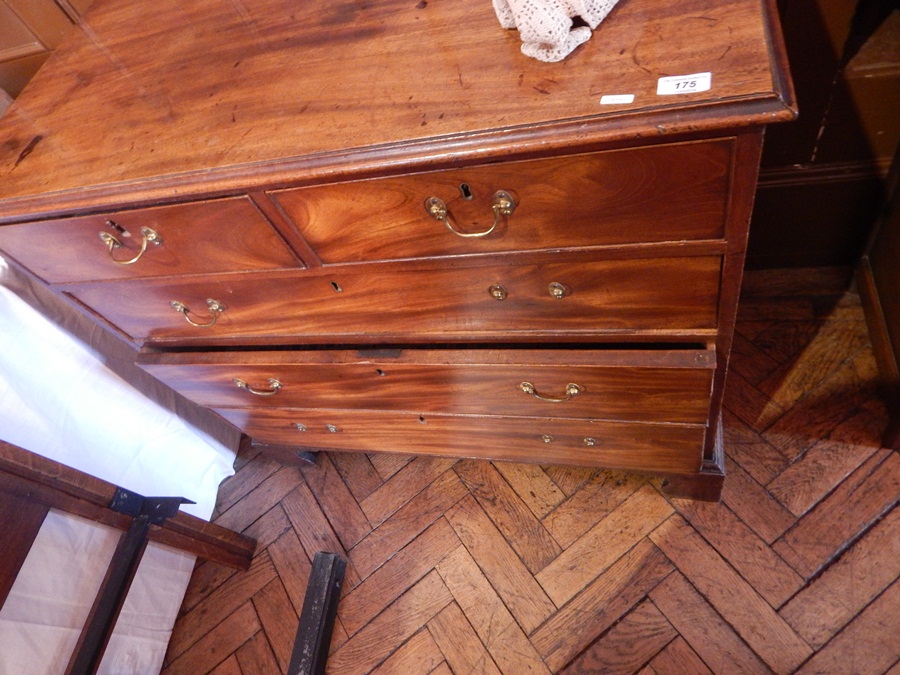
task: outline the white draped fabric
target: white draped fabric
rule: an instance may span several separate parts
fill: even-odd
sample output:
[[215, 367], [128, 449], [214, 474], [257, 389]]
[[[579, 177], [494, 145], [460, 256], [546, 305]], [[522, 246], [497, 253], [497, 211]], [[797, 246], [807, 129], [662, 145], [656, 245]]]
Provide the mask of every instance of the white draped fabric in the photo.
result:
[[[221, 442], [193, 426], [144, 395], [110, 369], [98, 353], [47, 319], [8, 287], [15, 284], [6, 262], [0, 257], [0, 439], [146, 496], [183, 496], [198, 503], [182, 510], [209, 519], [220, 482], [233, 473], [234, 452]], [[116, 544], [119, 532], [66, 514], [50, 512], [4, 607], [0, 611], [0, 675], [41, 675], [63, 672]], [[169, 636], [194, 565], [194, 557], [153, 543], [148, 547], [99, 672], [142, 675], [159, 672]]]

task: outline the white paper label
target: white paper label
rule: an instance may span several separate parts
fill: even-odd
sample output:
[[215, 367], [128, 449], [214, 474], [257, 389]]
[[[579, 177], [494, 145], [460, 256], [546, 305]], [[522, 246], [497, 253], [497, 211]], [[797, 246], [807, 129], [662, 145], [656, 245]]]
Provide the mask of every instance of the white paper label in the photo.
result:
[[705, 72], [688, 75], [664, 77], [658, 79], [657, 95], [671, 95], [695, 93], [709, 90], [711, 87], [711, 72]]
[[605, 95], [601, 97], [600, 102], [601, 105], [614, 105], [629, 104], [633, 103], [635, 97], [634, 94], [621, 94], [617, 95]]

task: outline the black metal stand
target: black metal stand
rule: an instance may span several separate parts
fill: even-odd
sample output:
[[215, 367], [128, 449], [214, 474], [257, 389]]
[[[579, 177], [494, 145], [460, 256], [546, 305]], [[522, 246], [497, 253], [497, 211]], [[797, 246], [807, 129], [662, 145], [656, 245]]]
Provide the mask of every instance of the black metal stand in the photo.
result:
[[288, 675], [320, 675], [324, 674], [346, 564], [341, 557], [333, 553], [319, 552], [315, 556], [301, 614], [296, 638], [288, 670]]
[[119, 487], [109, 508], [133, 517], [131, 525], [119, 542], [80, 638], [66, 671], [66, 675], [89, 675], [97, 672], [106, 648], [147, 544], [151, 525], [158, 525], [177, 514], [180, 504], [193, 502], [180, 497], [145, 497]]

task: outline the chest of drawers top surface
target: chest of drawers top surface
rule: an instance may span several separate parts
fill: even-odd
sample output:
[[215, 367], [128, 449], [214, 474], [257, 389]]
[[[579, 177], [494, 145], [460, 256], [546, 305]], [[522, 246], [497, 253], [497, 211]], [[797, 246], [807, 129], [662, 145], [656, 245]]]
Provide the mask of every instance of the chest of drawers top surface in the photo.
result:
[[[672, 134], [763, 124], [793, 116], [791, 95], [772, 26], [772, 4], [755, 0], [623, 0], [587, 43], [559, 64], [540, 63], [521, 54], [518, 33], [500, 28], [489, 0], [374, 0], [351, 2], [264, 0], [257, 2], [100, 0], [0, 122], [0, 223], [128, 204], [169, 201], [330, 181], [336, 176], [377, 175], [541, 155], [584, 147], [647, 142]], [[697, 93], [658, 95], [659, 78], [710, 72], [711, 88]], [[634, 95], [632, 104], [606, 105], [600, 99], [607, 95]]]

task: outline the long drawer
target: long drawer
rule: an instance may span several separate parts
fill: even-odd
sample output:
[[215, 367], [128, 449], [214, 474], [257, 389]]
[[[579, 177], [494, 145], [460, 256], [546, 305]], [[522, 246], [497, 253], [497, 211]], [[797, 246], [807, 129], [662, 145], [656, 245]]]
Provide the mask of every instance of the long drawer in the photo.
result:
[[263, 270], [282, 268], [296, 268], [302, 266], [258, 209], [246, 196], [225, 199], [5, 226], [0, 227], [0, 249], [50, 283], [111, 279], [124, 279], [170, 275]]
[[164, 341], [271, 340], [354, 344], [397, 341], [431, 342], [496, 340], [513, 341], [570, 336], [631, 335], [641, 332], [662, 336], [715, 331], [721, 258], [717, 256], [579, 262], [549, 262], [434, 269], [380, 268], [374, 271], [363, 266], [251, 275], [216, 275], [193, 281], [151, 280], [80, 284], [69, 288], [69, 293], [133, 338]]
[[339, 450], [437, 455], [548, 464], [564, 464], [667, 473], [691, 473], [699, 470], [706, 427], [701, 425], [632, 423], [609, 421], [576, 421], [551, 418], [489, 417], [346, 410], [225, 408], [217, 412], [258, 442], [292, 448], [281, 451], [289, 454], [300, 450]]
[[321, 408], [466, 415], [526, 416], [652, 422], [706, 424], [716, 352], [710, 350], [443, 349], [408, 349], [396, 352], [382, 351], [369, 354], [352, 351], [317, 350], [143, 354], [138, 361], [145, 370], [195, 403], [212, 408]]
[[734, 143], [732, 139], [712, 141], [671, 144], [537, 160], [515, 162], [279, 191], [271, 193], [324, 263], [334, 263], [557, 248], [722, 238]]

